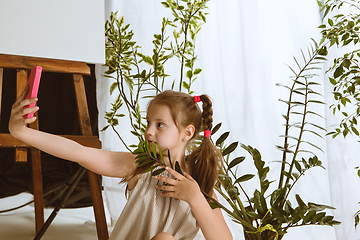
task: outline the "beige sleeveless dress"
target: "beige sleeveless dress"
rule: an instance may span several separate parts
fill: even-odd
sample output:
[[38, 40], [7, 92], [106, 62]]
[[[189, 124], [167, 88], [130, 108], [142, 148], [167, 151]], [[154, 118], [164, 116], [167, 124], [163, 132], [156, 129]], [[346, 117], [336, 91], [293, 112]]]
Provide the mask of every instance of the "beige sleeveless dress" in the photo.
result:
[[[171, 234], [178, 240], [192, 240], [197, 234], [199, 227], [192, 213], [189, 205], [184, 201], [172, 198], [162, 196], [159, 189], [156, 189], [156, 185], [160, 182], [151, 176], [151, 171], [140, 176], [135, 188], [129, 191], [129, 198], [114, 228], [110, 237], [110, 240], [149, 240], [157, 234], [161, 232], [166, 232]], [[161, 175], [169, 177], [171, 176], [168, 172], [164, 171]]]

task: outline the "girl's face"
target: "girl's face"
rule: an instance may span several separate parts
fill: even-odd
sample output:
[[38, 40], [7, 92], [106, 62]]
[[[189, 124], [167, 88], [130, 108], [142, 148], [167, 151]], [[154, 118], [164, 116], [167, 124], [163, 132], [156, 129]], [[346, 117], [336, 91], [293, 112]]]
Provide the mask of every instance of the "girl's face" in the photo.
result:
[[[149, 107], [147, 113], [147, 128], [145, 132], [145, 138], [149, 143], [151, 147], [152, 142], [154, 142], [156, 146], [159, 145], [164, 156], [167, 155], [167, 151], [170, 150], [171, 156], [179, 156], [178, 154], [184, 153], [184, 144], [182, 140], [184, 134], [184, 130], [178, 129], [171, 114], [169, 107], [163, 104], [156, 103], [152, 103]], [[157, 148], [157, 152], [159, 152], [158, 147]]]

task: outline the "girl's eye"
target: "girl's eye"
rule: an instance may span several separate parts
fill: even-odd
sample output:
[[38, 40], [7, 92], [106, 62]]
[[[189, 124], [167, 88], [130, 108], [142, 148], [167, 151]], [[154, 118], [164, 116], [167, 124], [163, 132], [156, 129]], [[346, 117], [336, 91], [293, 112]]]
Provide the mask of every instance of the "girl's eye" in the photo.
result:
[[147, 126], [151, 125], [150, 124], [149, 120], [148, 122], [147, 120]]
[[157, 124], [159, 128], [165, 127], [164, 126], [164, 124], [163, 123], [159, 123]]

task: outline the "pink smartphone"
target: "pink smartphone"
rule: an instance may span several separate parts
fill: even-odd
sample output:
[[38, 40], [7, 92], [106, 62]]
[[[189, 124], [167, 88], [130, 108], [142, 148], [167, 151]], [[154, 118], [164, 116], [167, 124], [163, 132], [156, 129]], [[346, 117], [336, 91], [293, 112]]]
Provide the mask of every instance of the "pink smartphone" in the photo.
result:
[[[33, 98], [37, 97], [40, 80], [42, 71], [42, 67], [38, 66], [36, 66], [31, 69], [31, 70], [28, 81], [29, 89], [25, 98], [26, 99]], [[34, 114], [35, 113], [31, 113], [23, 116], [25, 117], [23, 118], [32, 118]], [[31, 104], [24, 107], [25, 108], [29, 107], [33, 107], [35, 106], [35, 102]]]

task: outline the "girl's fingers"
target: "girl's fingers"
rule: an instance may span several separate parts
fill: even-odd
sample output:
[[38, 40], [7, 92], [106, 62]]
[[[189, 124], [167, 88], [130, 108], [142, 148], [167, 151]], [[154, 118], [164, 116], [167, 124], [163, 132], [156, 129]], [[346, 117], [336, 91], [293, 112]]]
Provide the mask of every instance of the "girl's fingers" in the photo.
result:
[[26, 99], [21, 101], [17, 103], [14, 103], [12, 107], [12, 110], [15, 111], [22, 111], [20, 110], [24, 108], [24, 107], [29, 105], [38, 101], [38, 99], [37, 98], [33, 98], [29, 99]]
[[24, 108], [22, 111], [23, 115], [24, 115], [37, 112], [39, 109], [40, 108], [36, 106], [34, 107], [28, 108]]
[[180, 180], [184, 177], [184, 176], [172, 169], [168, 167], [166, 167], [166, 170], [172, 175], [176, 178]]
[[16, 101], [14, 104], [15, 105], [21, 102], [25, 97], [28, 91], [29, 87], [29, 85], [26, 85], [25, 89], [24, 90], [20, 96]]
[[26, 115], [28, 114], [37, 112], [39, 109], [39, 107], [35, 106], [36, 107], [26, 108], [21, 108], [16, 112], [13, 114], [15, 118], [21, 119], [22, 118]]
[[155, 180], [156, 179], [165, 183], [167, 183], [171, 185], [175, 185], [177, 182], [177, 180], [171, 178], [159, 176], [155, 176]]
[[36, 119], [36, 117], [34, 117], [30, 118], [24, 119], [24, 123], [26, 124], [30, 124], [34, 122]]
[[19, 106], [21, 107], [19, 108], [22, 108], [33, 103], [35, 103], [39, 100], [36, 98], [32, 98], [30, 99], [26, 99], [20, 102]]
[[176, 190], [175, 189], [174, 186], [159, 185], [155, 186], [160, 190], [168, 192], [172, 192]]
[[177, 195], [173, 192], [162, 192], [161, 195], [165, 197], [177, 198]]

